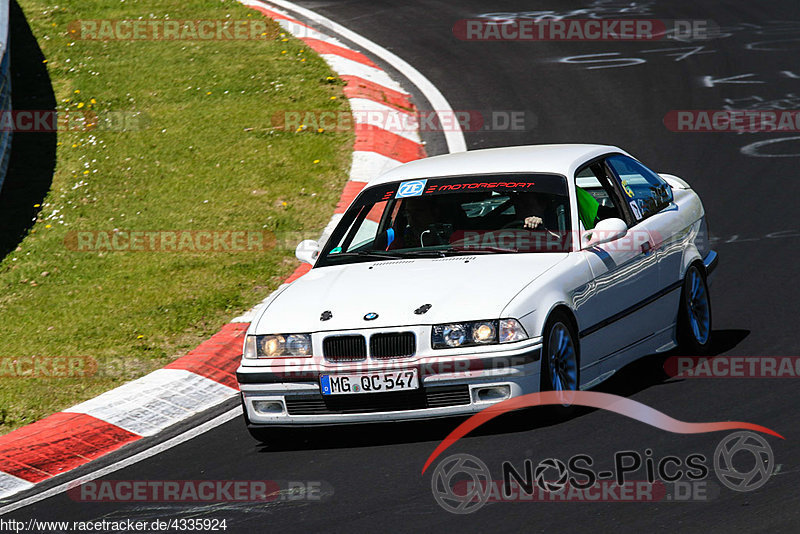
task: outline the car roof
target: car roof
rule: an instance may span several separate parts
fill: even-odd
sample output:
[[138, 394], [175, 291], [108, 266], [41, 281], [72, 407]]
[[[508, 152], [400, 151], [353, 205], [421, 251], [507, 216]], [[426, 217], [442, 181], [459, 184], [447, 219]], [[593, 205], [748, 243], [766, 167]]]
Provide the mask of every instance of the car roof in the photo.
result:
[[414, 161], [395, 168], [383, 174], [370, 183], [370, 186], [391, 182], [405, 180], [449, 176], [512, 173], [555, 173], [571, 177], [578, 166], [591, 159], [610, 153], [628, 154], [615, 146], [588, 144], [548, 144], [485, 149], [435, 156]]

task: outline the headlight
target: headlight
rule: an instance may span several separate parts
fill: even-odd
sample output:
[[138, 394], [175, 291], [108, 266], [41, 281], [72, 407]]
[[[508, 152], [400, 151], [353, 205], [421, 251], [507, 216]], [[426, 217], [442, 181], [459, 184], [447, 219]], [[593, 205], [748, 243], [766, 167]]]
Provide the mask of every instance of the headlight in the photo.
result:
[[433, 349], [452, 348], [513, 342], [526, 339], [527, 335], [518, 321], [514, 319], [467, 322], [434, 325], [432, 329], [432, 345]]
[[441, 339], [448, 347], [457, 347], [462, 345], [466, 342], [467, 338], [466, 330], [464, 325], [458, 324], [448, 325], [441, 328]]
[[312, 351], [311, 338], [310, 334], [276, 334], [274, 335], [248, 335], [245, 340], [243, 353], [244, 357], [249, 359], [264, 358], [297, 357], [308, 357], [312, 356]]

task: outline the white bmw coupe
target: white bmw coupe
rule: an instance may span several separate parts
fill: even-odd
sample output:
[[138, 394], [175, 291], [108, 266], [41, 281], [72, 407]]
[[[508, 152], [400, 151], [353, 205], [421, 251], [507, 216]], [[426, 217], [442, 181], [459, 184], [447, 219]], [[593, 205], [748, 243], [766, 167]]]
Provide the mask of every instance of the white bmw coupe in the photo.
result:
[[594, 145], [545, 145], [480, 150], [428, 158], [397, 167], [368, 184], [351, 204], [325, 243], [305, 241], [298, 246], [297, 257], [314, 268], [273, 297], [249, 326], [237, 375], [248, 427], [256, 439], [267, 440], [275, 427], [417, 419], [469, 414], [510, 397], [545, 390], [568, 391], [593, 387], [633, 360], [681, 346], [689, 353], [703, 353], [710, 344], [711, 312], [708, 284], [718, 256], [710, 249], [704, 209], [698, 195], [679, 177], [655, 173], [618, 147]]

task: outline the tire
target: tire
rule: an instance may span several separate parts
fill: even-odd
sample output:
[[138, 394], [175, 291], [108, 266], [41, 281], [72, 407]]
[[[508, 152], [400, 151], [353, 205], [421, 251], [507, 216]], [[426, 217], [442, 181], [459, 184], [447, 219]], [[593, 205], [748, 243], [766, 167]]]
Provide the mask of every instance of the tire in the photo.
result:
[[682, 288], [678, 314], [677, 336], [680, 349], [690, 355], [706, 355], [711, 347], [712, 320], [711, 302], [704, 272], [694, 263], [687, 271]]
[[[541, 362], [541, 374], [540, 391], [578, 391], [580, 382], [579, 377], [579, 349], [577, 334], [571, 320], [565, 312], [558, 310], [550, 316], [545, 326], [543, 334], [543, 345]], [[568, 401], [556, 410], [565, 413], [570, 406]]]

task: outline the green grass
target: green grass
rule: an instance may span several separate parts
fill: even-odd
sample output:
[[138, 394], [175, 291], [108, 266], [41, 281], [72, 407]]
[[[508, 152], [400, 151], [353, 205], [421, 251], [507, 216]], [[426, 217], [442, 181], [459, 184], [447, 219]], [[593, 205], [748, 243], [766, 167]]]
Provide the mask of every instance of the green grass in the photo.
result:
[[271, 116], [281, 110], [348, 110], [339, 82], [321, 59], [299, 41], [279, 34], [280, 29], [269, 21], [268, 35], [262, 40], [216, 41], [72, 41], [67, 30], [72, 20], [162, 18], [193, 20], [263, 18], [260, 14], [231, 1], [127, 0], [123, 2], [75, 0], [54, 5], [40, 0], [19, 1], [44, 54], [60, 110], [92, 110], [101, 117], [108, 112], [140, 112], [144, 127], [120, 131], [59, 132], [53, 187], [41, 205], [36, 224], [17, 249], [0, 262], [0, 357], [90, 357], [99, 363], [97, 375], [81, 378], [0, 378], [0, 433], [5, 433], [154, 370], [189, 351], [231, 319], [263, 299], [297, 266], [292, 250], [283, 245], [263, 252], [78, 252], [65, 245], [68, 232], [91, 230], [269, 230], [280, 237], [288, 233], [313, 234], [326, 225], [347, 176], [353, 137], [350, 132], [284, 131], [271, 128]]

